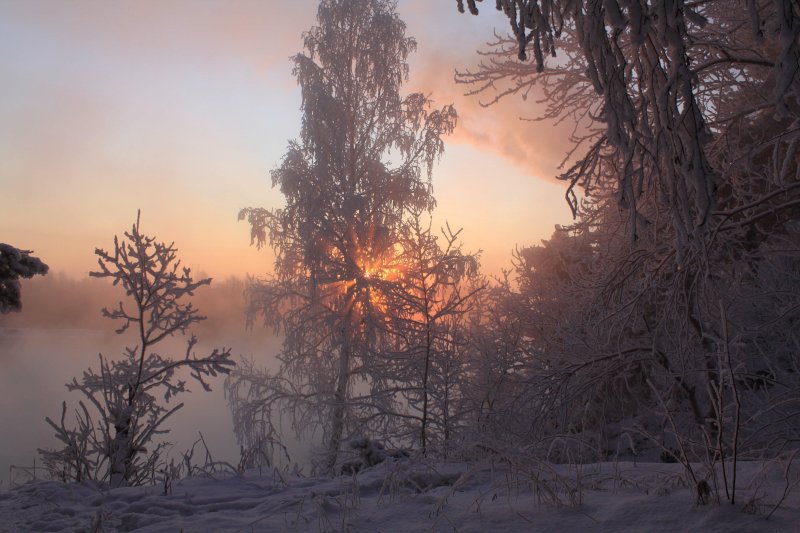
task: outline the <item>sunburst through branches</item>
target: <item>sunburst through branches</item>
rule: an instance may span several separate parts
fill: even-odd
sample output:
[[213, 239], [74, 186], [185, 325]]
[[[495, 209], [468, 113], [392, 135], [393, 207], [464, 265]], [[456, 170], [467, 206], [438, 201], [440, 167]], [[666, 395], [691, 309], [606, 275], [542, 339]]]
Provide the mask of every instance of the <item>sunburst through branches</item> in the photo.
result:
[[389, 312], [392, 293], [398, 288], [402, 278], [402, 269], [398, 259], [399, 255], [387, 228], [375, 223], [371, 223], [361, 229], [355, 226], [351, 226], [343, 247], [339, 248], [341, 258], [333, 263], [340, 266], [339, 276], [322, 287], [320, 292], [336, 298], [349, 317], [352, 324], [376, 324], [385, 321]]

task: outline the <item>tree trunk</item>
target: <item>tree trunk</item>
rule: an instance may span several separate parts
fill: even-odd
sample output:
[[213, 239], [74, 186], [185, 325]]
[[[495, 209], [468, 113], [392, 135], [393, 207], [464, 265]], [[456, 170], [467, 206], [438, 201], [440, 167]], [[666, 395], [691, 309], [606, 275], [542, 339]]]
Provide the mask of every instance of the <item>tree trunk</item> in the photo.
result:
[[114, 425], [115, 431], [115, 435], [110, 444], [109, 457], [109, 483], [111, 488], [115, 488], [128, 486], [130, 473], [130, 464], [134, 454], [131, 443], [130, 428], [131, 422], [130, 407]]
[[427, 439], [428, 401], [428, 386], [430, 363], [432, 352], [432, 346], [430, 306], [427, 294], [427, 288], [423, 279], [423, 287], [424, 293], [426, 340], [425, 362], [422, 387], [423, 397], [423, 407], [421, 429], [421, 447], [423, 456], [427, 456]]
[[[346, 412], [347, 395], [350, 373], [349, 371], [352, 339], [348, 323], [343, 328], [343, 336], [339, 359], [339, 369], [334, 399], [332, 415], [332, 425], [325, 471], [331, 474], [336, 473], [334, 469], [342, 439]], [[349, 312], [344, 321], [350, 321]]]
[[426, 344], [425, 363], [422, 388], [423, 390], [423, 408], [421, 428], [421, 447], [423, 456], [426, 456], [427, 448], [427, 441], [426, 437], [428, 413], [428, 385], [431, 351], [431, 340], [430, 329], [428, 325], [426, 336]]

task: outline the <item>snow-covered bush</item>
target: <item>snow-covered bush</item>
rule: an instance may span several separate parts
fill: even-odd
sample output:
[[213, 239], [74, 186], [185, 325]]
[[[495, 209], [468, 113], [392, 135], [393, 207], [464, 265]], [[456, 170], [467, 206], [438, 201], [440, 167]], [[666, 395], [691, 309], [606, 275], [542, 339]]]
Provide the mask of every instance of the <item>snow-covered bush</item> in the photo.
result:
[[113, 252], [97, 249], [99, 271], [89, 273], [92, 277], [107, 278], [124, 290], [127, 300], [111, 310], [103, 308], [103, 316], [122, 322], [116, 333], [122, 334], [130, 329], [135, 332], [136, 345], [126, 348], [123, 359], [112, 360], [100, 354], [99, 369], [87, 369], [80, 379], [74, 378], [66, 387], [81, 392], [84, 397], [75, 413], [76, 427], [70, 428], [64, 419], [67, 409], [63, 404], [60, 424], [46, 418], [64, 447], [56, 450], [40, 450], [46, 467], [54, 477], [67, 481], [81, 481], [85, 479], [105, 479], [112, 487], [141, 484], [153, 479], [163, 444], [154, 443], [154, 436], [168, 432], [162, 424], [184, 404], [167, 405], [176, 395], [190, 391], [179, 373], [183, 370], [205, 390], [211, 390], [206, 378], [229, 373], [233, 364], [229, 349], [215, 349], [209, 354], [198, 357], [194, 351], [198, 339], [191, 335], [183, 358], [170, 358], [153, 351], [159, 343], [177, 333], [184, 334], [192, 324], [204, 319], [187, 299], [200, 287], [210, 284], [211, 279], [193, 280], [189, 267], [181, 267], [176, 248], [140, 233], [139, 217], [122, 241], [115, 237]]
[[21, 250], [4, 243], [0, 243], [0, 313], [18, 312], [22, 309], [20, 278], [31, 278], [36, 275], [46, 275], [50, 268], [38, 258], [31, 255], [31, 251]]
[[366, 468], [372, 467], [390, 459], [396, 460], [407, 459], [411, 456], [407, 450], [402, 449], [387, 451], [381, 442], [365, 437], [351, 438], [348, 444], [350, 449], [357, 454], [357, 459], [344, 462], [340, 467], [340, 473], [352, 475], [357, 473]]

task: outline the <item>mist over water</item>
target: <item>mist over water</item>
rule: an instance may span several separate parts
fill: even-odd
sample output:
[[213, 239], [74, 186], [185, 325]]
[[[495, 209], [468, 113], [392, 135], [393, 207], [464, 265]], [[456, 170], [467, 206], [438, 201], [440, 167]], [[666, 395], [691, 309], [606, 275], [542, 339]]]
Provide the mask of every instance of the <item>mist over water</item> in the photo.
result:
[[[57, 448], [61, 446], [44, 417], [49, 417], [57, 423], [60, 419], [62, 402], [67, 401], [66, 425], [70, 427], [74, 418], [74, 407], [85, 397], [79, 391], [69, 392], [64, 384], [80, 376], [88, 368], [99, 369], [99, 353], [110, 359], [122, 358], [125, 347], [136, 345], [136, 335], [129, 331], [118, 335], [114, 331], [120, 324], [100, 316], [100, 306], [112, 307], [124, 296], [119, 289], [96, 280], [89, 282], [56, 277], [23, 285], [23, 313], [0, 316], [0, 445], [0, 487], [8, 487], [12, 479], [11, 465], [28, 468], [40, 463], [36, 448]], [[281, 346], [281, 339], [259, 325], [250, 330], [245, 328], [243, 282], [235, 279], [200, 289], [193, 300], [201, 313], [210, 317], [190, 330], [199, 338], [193, 352], [201, 356], [216, 348], [230, 347], [235, 361], [250, 357], [261, 367], [277, 370], [276, 354]], [[165, 422], [163, 427], [172, 430], [162, 439], [174, 444], [170, 455], [179, 458], [202, 434], [214, 460], [238, 463], [239, 451], [235, 441], [231, 416], [224, 394], [224, 376], [208, 379], [213, 391], [207, 392], [186, 374], [182, 376], [191, 392], [174, 397], [168, 405], [184, 402], [184, 406]], [[159, 354], [175, 359], [184, 357], [189, 333], [163, 341], [153, 348]], [[195, 458], [203, 454], [201, 447], [195, 454]]]
[[[57, 423], [60, 417], [62, 400], [67, 402], [67, 426], [74, 417], [72, 408], [84, 397], [79, 391], [69, 392], [64, 385], [74, 377], [79, 378], [87, 367], [99, 368], [98, 352], [109, 358], [120, 358], [125, 345], [125, 336], [103, 331], [79, 329], [9, 328], [0, 327], [0, 391], [0, 429], [2, 433], [0, 449], [0, 471], [4, 486], [8, 486], [10, 465], [29, 467], [39, 462], [37, 448], [55, 448], [60, 446], [45, 419], [47, 415]], [[190, 392], [172, 399], [170, 405], [183, 401], [184, 407], [167, 420], [164, 427], [173, 430], [163, 439], [174, 444], [173, 454], [187, 450], [198, 439], [201, 432], [215, 460], [224, 460], [237, 464], [239, 451], [234, 439], [232, 421], [223, 390], [224, 376], [210, 379], [211, 392], [205, 392], [197, 382], [188, 381]], [[217, 347], [232, 346], [236, 361], [242, 356], [255, 359], [261, 366], [275, 367], [274, 355], [280, 345], [280, 339], [257, 331], [243, 331], [233, 334], [219, 335], [214, 338], [201, 338], [194, 350], [199, 354]], [[185, 338], [175, 338], [163, 343], [159, 352], [177, 358], [185, 353]]]

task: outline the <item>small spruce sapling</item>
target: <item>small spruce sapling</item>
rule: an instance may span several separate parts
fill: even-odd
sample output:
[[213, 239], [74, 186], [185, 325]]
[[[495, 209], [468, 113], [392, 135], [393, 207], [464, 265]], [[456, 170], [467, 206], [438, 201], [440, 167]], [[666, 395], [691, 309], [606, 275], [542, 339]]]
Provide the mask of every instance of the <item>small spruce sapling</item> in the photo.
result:
[[[90, 471], [103, 472], [100, 466], [107, 461], [107, 474], [111, 487], [142, 484], [159, 459], [160, 445], [148, 454], [147, 446], [155, 435], [169, 432], [161, 427], [165, 420], [182, 407], [182, 403], [169, 408], [158, 403], [162, 396], [166, 403], [179, 393], [188, 392], [185, 381], [177, 378], [176, 371], [185, 367], [206, 392], [211, 390], [205, 378], [229, 373], [233, 364], [230, 349], [215, 349], [206, 357], [197, 357], [193, 351], [198, 340], [191, 334], [183, 359], [172, 359], [151, 351], [155, 345], [177, 333], [184, 334], [191, 325], [205, 319], [186, 299], [198, 288], [211, 282], [210, 278], [194, 281], [189, 268], [181, 267], [173, 243], [168, 245], [142, 234], [138, 219], [122, 241], [115, 237], [113, 252], [96, 249], [100, 269], [89, 276], [112, 279], [113, 285], [121, 285], [129, 299], [127, 303], [120, 302], [115, 309], [102, 309], [103, 316], [122, 322], [116, 333], [134, 329], [138, 344], [126, 348], [123, 360], [111, 361], [100, 355], [100, 371], [86, 370], [80, 380], [73, 379], [66, 388], [80, 391], [97, 411], [100, 420], [95, 425], [90, 418], [84, 402], [80, 402], [79, 429], [67, 430], [62, 419], [60, 426], [47, 419], [66, 448], [55, 452], [42, 451], [45, 461], [68, 470], [70, 465], [83, 465], [83, 473], [74, 476], [75, 481], [92, 476]], [[82, 458], [75, 458], [76, 436], [83, 444]], [[86, 464], [96, 467], [87, 469]]]

